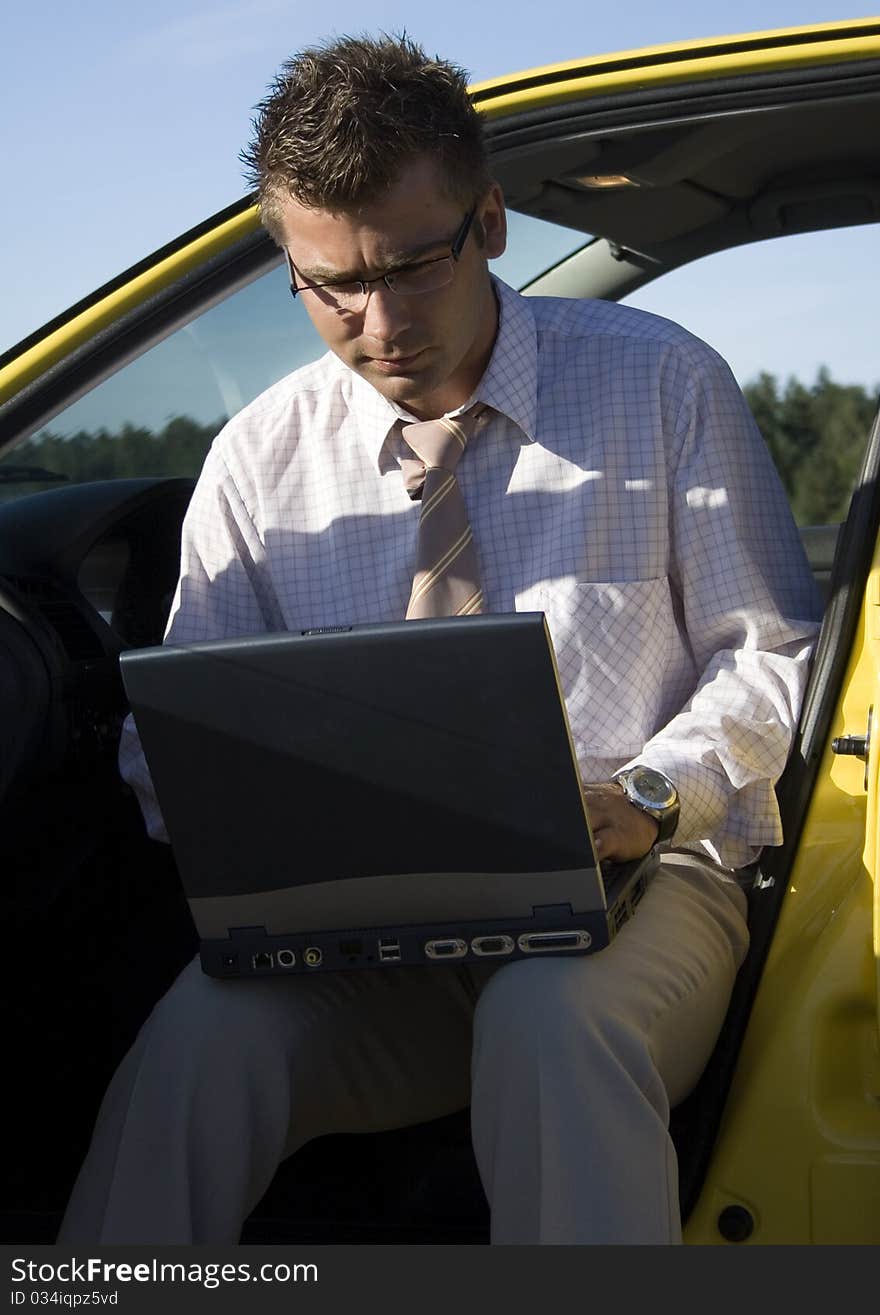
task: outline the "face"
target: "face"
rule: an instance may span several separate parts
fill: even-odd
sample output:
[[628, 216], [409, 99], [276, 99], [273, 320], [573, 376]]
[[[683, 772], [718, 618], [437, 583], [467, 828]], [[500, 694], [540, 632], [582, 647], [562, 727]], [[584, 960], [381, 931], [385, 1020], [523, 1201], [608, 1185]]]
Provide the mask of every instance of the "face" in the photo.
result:
[[[502, 193], [497, 185], [477, 201], [476, 215], [449, 284], [433, 291], [406, 296], [393, 293], [384, 282], [370, 283], [365, 307], [356, 311], [336, 308], [325, 294], [306, 291], [301, 297], [316, 328], [328, 347], [379, 392], [421, 419], [435, 418], [467, 401], [487, 366], [497, 330], [497, 310], [486, 261], [504, 252], [506, 231]], [[407, 165], [396, 184], [380, 199], [353, 211], [335, 212], [304, 207], [290, 198], [283, 205], [279, 224], [298, 286], [372, 278], [447, 255], [468, 208], [447, 196], [436, 163], [426, 156]], [[485, 238], [482, 246], [477, 239], [481, 223]]]

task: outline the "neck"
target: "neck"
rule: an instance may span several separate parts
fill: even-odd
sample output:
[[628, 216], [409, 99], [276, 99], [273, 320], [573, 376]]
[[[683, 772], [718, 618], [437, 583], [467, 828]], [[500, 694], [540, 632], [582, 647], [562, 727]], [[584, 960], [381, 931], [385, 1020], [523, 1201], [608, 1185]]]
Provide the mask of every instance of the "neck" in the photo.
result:
[[471, 397], [484, 375], [491, 359], [497, 337], [500, 320], [499, 307], [494, 287], [487, 276], [484, 302], [479, 317], [479, 329], [465, 360], [454, 378], [450, 379], [429, 396], [404, 403], [407, 410], [418, 420], [429, 420], [436, 419], [462, 406]]

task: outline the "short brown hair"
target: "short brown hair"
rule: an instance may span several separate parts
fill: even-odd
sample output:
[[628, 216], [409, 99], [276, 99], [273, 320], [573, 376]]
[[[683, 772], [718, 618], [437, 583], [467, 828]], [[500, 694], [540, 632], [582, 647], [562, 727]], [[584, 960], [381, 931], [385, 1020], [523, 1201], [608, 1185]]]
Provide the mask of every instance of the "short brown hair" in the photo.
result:
[[305, 206], [342, 211], [374, 200], [392, 187], [408, 161], [428, 153], [440, 163], [450, 196], [469, 206], [491, 186], [488, 157], [480, 119], [469, 98], [465, 71], [450, 62], [429, 57], [405, 35], [390, 37], [347, 37], [301, 51], [283, 65], [266, 99], [258, 104], [252, 143], [240, 154], [248, 180], [259, 198], [264, 226], [278, 239], [278, 203], [291, 196]]

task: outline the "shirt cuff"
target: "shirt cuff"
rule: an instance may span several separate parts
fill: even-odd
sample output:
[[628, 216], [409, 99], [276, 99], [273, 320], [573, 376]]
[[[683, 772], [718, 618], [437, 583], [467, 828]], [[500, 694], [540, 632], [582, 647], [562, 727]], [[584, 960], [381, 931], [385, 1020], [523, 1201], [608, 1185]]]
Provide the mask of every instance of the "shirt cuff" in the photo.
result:
[[658, 746], [651, 746], [616, 770], [614, 776], [637, 765], [648, 766], [663, 773], [672, 783], [678, 792], [680, 809], [678, 822], [672, 840], [675, 845], [686, 845], [705, 841], [724, 830], [728, 808], [729, 794], [719, 774], [674, 752], [664, 751]]

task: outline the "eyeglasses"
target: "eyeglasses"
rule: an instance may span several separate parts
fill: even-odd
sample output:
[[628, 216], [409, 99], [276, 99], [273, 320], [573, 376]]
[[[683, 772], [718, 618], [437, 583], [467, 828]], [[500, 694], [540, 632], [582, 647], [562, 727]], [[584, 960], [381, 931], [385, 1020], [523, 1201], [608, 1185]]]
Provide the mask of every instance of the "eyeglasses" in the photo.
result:
[[476, 205], [469, 210], [451, 242], [451, 250], [448, 256], [411, 265], [370, 279], [297, 285], [295, 281], [296, 271], [289, 254], [285, 252], [291, 279], [290, 290], [293, 297], [307, 292], [327, 306], [347, 311], [361, 311], [367, 303], [369, 285], [383, 283], [393, 293], [400, 296], [412, 296], [437, 290], [451, 283], [456, 263], [459, 259], [473, 222], [476, 210]]

